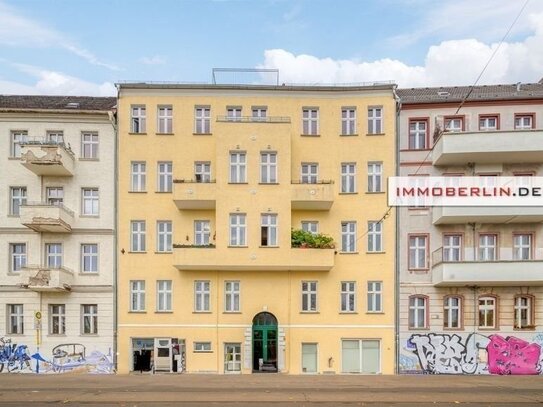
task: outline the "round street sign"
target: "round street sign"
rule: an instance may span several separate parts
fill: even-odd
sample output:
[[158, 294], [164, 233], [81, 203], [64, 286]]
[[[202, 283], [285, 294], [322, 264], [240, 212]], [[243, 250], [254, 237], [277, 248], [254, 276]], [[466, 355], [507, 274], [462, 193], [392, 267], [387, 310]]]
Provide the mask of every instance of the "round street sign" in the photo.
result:
[[42, 316], [41, 312], [40, 311], [36, 311], [35, 313], [35, 317], [37, 320], [41, 320]]

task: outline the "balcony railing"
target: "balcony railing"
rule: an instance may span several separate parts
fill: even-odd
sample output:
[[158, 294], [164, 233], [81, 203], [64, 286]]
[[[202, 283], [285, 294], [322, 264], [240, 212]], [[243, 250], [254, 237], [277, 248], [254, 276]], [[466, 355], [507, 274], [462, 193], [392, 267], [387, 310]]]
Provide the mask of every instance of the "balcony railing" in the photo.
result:
[[34, 265], [28, 265], [23, 267], [22, 267], [19, 273], [17, 284], [24, 288], [34, 291], [51, 292], [62, 292], [71, 291], [71, 287], [73, 284], [74, 276], [74, 272], [65, 267], [55, 268], [51, 268], [46, 266]]
[[28, 202], [20, 206], [20, 216], [21, 224], [37, 232], [64, 233], [69, 233], [72, 231], [72, 227], [74, 220], [74, 212], [66, 207], [62, 204], [52, 204], [45, 202]]
[[73, 176], [74, 172], [74, 154], [69, 145], [62, 143], [35, 137], [27, 140], [21, 144], [21, 164], [31, 171], [40, 176]]
[[244, 123], [291, 123], [291, 117], [277, 116], [256, 117], [250, 116], [240, 116], [236, 117], [226, 116], [217, 116], [217, 122], [221, 122]]

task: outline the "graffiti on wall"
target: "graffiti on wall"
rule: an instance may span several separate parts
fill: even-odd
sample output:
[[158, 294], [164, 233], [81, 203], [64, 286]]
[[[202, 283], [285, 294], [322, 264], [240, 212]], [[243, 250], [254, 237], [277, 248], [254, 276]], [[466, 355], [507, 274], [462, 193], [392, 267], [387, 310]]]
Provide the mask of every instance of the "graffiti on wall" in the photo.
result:
[[487, 336], [477, 333], [472, 333], [466, 336], [461, 336], [457, 334], [441, 334], [429, 333], [427, 334], [414, 334], [408, 339], [404, 349], [408, 354], [402, 353], [399, 362], [401, 371], [405, 373], [454, 374], [487, 374], [510, 375], [535, 375], [543, 373], [543, 356], [541, 351], [543, 338], [536, 337], [533, 342], [511, 336], [505, 337], [496, 334]]

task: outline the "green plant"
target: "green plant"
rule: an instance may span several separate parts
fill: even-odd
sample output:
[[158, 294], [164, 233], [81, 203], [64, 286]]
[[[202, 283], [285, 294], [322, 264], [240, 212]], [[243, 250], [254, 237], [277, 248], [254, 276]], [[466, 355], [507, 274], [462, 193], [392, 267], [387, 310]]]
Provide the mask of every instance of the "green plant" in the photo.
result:
[[335, 247], [334, 242], [332, 237], [320, 233], [316, 233], [316, 234], [299, 229], [292, 229], [291, 234], [291, 246], [294, 248], [299, 248], [297, 247], [306, 248], [332, 249]]

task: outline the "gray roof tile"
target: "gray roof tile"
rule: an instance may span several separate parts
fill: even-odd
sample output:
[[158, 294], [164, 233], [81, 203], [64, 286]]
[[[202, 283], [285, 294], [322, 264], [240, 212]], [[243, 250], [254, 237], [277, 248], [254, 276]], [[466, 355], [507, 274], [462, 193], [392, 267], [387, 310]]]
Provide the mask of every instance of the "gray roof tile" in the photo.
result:
[[115, 97], [98, 97], [76, 96], [52, 96], [30, 95], [0, 95], [0, 109], [40, 109], [86, 111], [92, 110], [97, 111], [104, 111], [111, 110], [115, 107], [117, 102]]

